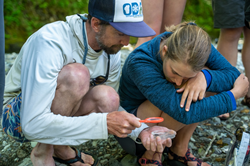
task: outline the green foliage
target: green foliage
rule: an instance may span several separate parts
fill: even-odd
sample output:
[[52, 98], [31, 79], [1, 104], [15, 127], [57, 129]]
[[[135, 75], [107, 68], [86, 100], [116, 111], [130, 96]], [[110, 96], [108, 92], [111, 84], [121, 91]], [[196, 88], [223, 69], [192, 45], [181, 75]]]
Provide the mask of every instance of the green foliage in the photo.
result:
[[18, 0], [14, 1], [4, 1], [5, 37], [5, 46], [6, 52], [11, 51], [19, 51], [20, 48], [30, 35], [32, 34], [44, 25], [56, 21], [61, 20], [65, 20], [65, 16], [80, 13], [87, 13], [88, 7], [88, 0], [77, 0], [73, 1], [65, 0]]
[[218, 29], [214, 29], [213, 26], [213, 15], [212, 4], [211, 0], [187, 0], [187, 2], [184, 13], [183, 17], [183, 21], [195, 21], [196, 24], [201, 27], [210, 35], [211, 39], [214, 39], [219, 37], [219, 34], [220, 30]]
[[[11, 51], [19, 52], [21, 47], [30, 35], [46, 24], [49, 23], [60, 20], [65, 20], [66, 16], [78, 13], [87, 13], [88, 9], [88, 0], [17, 0], [13, 1], [8, 0], [4, 1], [5, 35], [5, 46], [6, 52], [13, 52]], [[187, 0], [187, 2], [183, 17], [183, 20], [188, 21], [193, 20], [201, 27], [208, 32], [212, 39], [217, 38], [219, 34], [219, 30], [213, 28], [213, 15], [211, 3], [211, 0]], [[130, 43], [134, 45], [137, 41], [137, 38], [131, 36]]]

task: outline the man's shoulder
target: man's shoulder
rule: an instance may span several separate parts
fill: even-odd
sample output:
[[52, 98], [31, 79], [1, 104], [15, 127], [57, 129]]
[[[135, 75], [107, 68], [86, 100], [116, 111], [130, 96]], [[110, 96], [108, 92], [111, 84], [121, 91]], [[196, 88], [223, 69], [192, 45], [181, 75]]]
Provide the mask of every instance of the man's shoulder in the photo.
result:
[[55, 21], [57, 22], [53, 22], [45, 25], [38, 30], [39, 33], [44, 34], [52, 34], [52, 35], [64, 33], [70, 31], [70, 29], [67, 23], [63, 21]]

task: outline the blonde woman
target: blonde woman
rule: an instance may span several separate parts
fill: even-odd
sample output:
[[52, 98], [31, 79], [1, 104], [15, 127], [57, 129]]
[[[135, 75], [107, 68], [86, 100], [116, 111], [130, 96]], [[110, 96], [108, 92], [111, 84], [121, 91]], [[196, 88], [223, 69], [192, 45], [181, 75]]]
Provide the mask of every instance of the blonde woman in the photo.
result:
[[[119, 92], [122, 108], [142, 119], [154, 116], [164, 117], [164, 121], [156, 125], [166, 127], [175, 130], [177, 134], [173, 141], [172, 147], [168, 149], [168, 163], [171, 165], [178, 165], [178, 163], [189, 165], [197, 165], [207, 166], [208, 164], [203, 162], [192, 155], [188, 148], [189, 141], [193, 133], [199, 122], [225, 113], [230, 112], [236, 108], [236, 99], [244, 96], [249, 86], [248, 79], [243, 75], [224, 58], [211, 44], [210, 38], [207, 33], [195, 24], [191, 22], [190, 23], [184, 22], [184, 23], [166, 28], [167, 31], [161, 34], [148, 42], [143, 44], [132, 52], [127, 59], [124, 65], [120, 82]], [[149, 166], [161, 165], [161, 160], [162, 151], [153, 151], [147, 148], [140, 151], [136, 142], [136, 149], [129, 149], [126, 142], [127, 139], [118, 138], [119, 142], [124, 149], [133, 153], [143, 159], [138, 160], [140, 164], [146, 164]], [[219, 93], [214, 96], [204, 98], [207, 91]], [[147, 124], [151, 127], [155, 124]], [[205, 67], [210, 69], [203, 69]]]

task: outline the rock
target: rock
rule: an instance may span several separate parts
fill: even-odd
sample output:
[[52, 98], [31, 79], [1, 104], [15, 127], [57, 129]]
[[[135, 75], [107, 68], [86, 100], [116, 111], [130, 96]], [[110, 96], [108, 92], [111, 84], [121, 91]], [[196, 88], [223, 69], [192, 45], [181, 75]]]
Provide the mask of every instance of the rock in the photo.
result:
[[30, 157], [28, 157], [22, 160], [22, 162], [17, 166], [33, 166], [33, 164], [31, 162]]
[[223, 143], [228, 145], [232, 144], [232, 140], [229, 138], [223, 138], [222, 141], [223, 139]]
[[108, 159], [104, 159], [100, 161], [100, 164], [104, 166], [108, 164]]
[[193, 142], [189, 142], [189, 148], [192, 149], [197, 150], [197, 148], [194, 144]]
[[221, 149], [214, 145], [213, 148], [215, 154], [221, 154], [222, 152], [222, 150]]
[[224, 144], [223, 143], [223, 141], [222, 140], [218, 140], [216, 143], [220, 145]]
[[137, 157], [135, 156], [133, 156], [129, 154], [127, 154], [121, 161], [121, 165], [124, 166], [138, 166], [137, 163]]
[[29, 155], [26, 153], [27, 152], [21, 149], [18, 149], [17, 151], [17, 155], [19, 158], [23, 158], [27, 156]]
[[109, 166], [122, 166], [120, 162], [119, 161], [114, 159], [110, 159], [109, 162]]
[[240, 111], [240, 113], [244, 113], [248, 114], [250, 111], [249, 109], [244, 109]]
[[97, 141], [95, 139], [92, 143], [93, 148], [94, 147], [97, 147]]

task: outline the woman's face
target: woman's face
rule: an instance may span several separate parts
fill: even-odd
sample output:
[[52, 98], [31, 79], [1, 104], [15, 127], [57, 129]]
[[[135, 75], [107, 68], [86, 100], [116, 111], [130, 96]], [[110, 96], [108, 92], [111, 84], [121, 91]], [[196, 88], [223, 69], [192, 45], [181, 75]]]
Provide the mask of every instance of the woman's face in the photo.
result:
[[174, 83], [178, 86], [180, 86], [184, 84], [188, 79], [195, 77], [198, 73], [197, 71], [193, 71], [190, 65], [188, 65], [185, 63], [177, 61], [174, 61], [166, 57], [166, 55], [165, 55], [167, 51], [167, 46], [164, 46], [162, 52], [161, 56], [163, 60], [163, 71], [166, 78], [169, 82]]
[[165, 58], [163, 62], [163, 71], [166, 78], [169, 82], [174, 83], [178, 86], [180, 86], [184, 84], [189, 78], [191, 78], [195, 77], [198, 73], [199, 72], [194, 72], [190, 66], [182, 62], [172, 61], [171, 59], [167, 58]]

